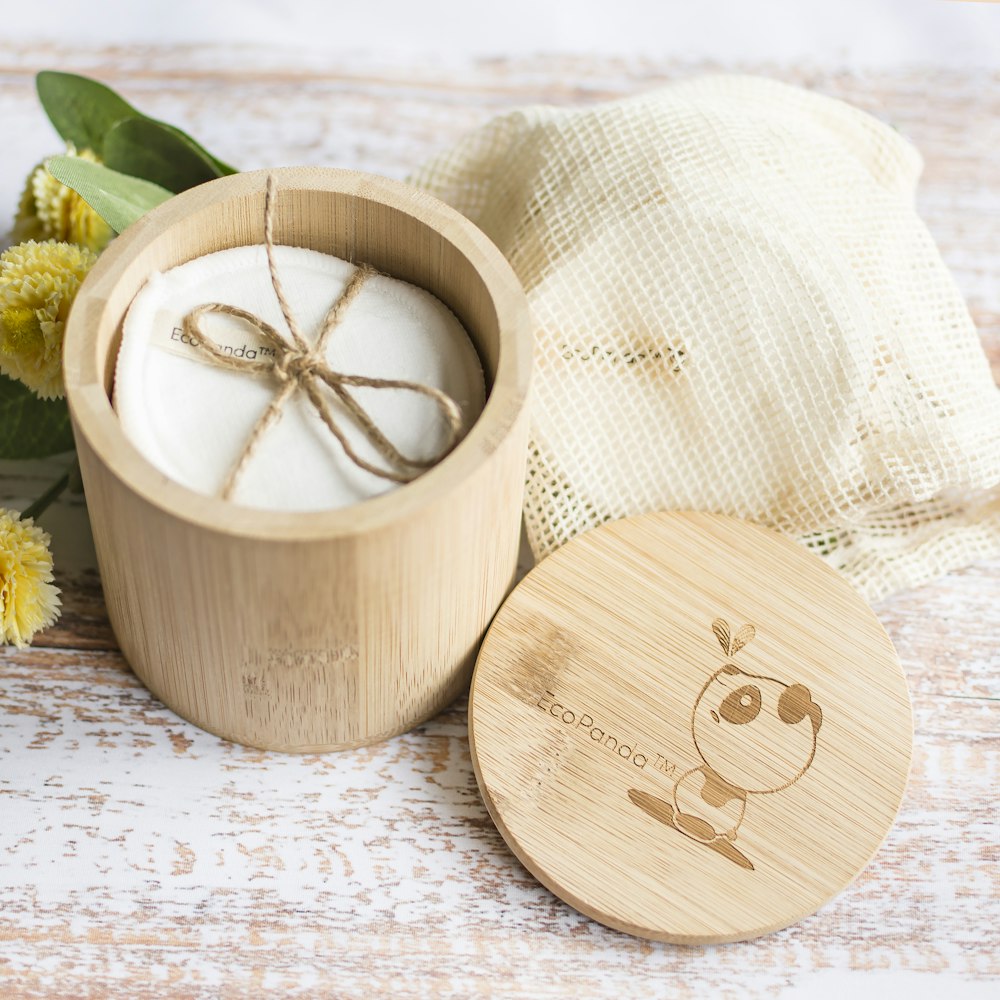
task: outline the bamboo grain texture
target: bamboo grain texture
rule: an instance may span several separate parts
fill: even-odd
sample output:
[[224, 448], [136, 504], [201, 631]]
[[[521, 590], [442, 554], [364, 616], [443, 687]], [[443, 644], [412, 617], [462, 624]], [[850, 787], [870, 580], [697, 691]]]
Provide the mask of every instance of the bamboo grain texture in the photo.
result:
[[646, 938], [683, 945], [745, 941], [787, 926], [811, 914], [849, 884], [867, 864], [890, 829], [902, 797], [911, 760], [912, 730], [910, 702], [896, 652], [870, 607], [832, 569], [789, 539], [738, 519], [697, 512], [657, 512], [608, 523], [569, 542], [538, 565], [503, 604], [484, 641], [470, 692], [470, 744], [476, 775], [491, 815], [518, 859], [558, 896], [603, 924]]
[[[227, 744], [180, 720], [155, 700], [129, 671], [111, 639], [79, 498], [68, 498], [48, 515], [64, 594], [64, 618], [30, 650], [0, 654], [0, 992], [9, 997], [235, 998], [268, 995], [362, 997], [777, 996], [796, 988], [849, 994], [989, 996], [1000, 973], [1000, 859], [996, 789], [1000, 778], [1000, 558], [990, 560], [882, 602], [875, 608], [897, 649], [912, 692], [915, 730], [913, 767], [899, 819], [871, 866], [843, 893], [802, 923], [752, 943], [689, 949], [629, 938], [580, 916], [539, 885], [508, 852], [478, 793], [469, 754], [464, 699], [412, 733], [349, 754], [294, 757]], [[330, 164], [404, 176], [414, 164], [495, 112], [532, 101], [570, 102], [618, 96], [714, 65], [568, 56], [481, 61], [445, 68], [429, 63], [392, 64], [361, 56], [331, 64], [293, 54], [214, 48], [65, 49], [0, 42], [0, 99], [10, 145], [0, 180], [0, 204], [13, 205], [23, 170], [56, 147], [31, 90], [31, 73], [46, 65], [96, 74], [126, 92], [139, 106], [204, 138], [219, 155], [249, 169], [280, 162]], [[721, 67], [764, 72], [844, 98], [892, 122], [914, 139], [927, 161], [917, 204], [969, 303], [996, 375], [1000, 373], [1000, 83], [997, 74], [910, 70], [858, 73], [784, 64]], [[43, 486], [58, 462], [0, 468], [0, 503], [20, 506]]]
[[[304, 752], [345, 749], [398, 734], [436, 713], [468, 684], [475, 648], [515, 575], [526, 445], [531, 346], [524, 295], [505, 260], [475, 227], [432, 197], [397, 183], [352, 171], [301, 167], [239, 173], [173, 197], [113, 241], [79, 291], [67, 327], [63, 356], [67, 396], [109, 615], [126, 660], [152, 691], [185, 718], [220, 736], [257, 747]], [[168, 480], [129, 443], [110, 404], [111, 375], [126, 308], [149, 275], [221, 248], [253, 244], [263, 239], [265, 186], [276, 181], [275, 241], [365, 262], [437, 294], [459, 316], [481, 356], [490, 386], [486, 408], [453, 452], [402, 490], [389, 492], [356, 508], [308, 512], [262, 511], [194, 493]]]

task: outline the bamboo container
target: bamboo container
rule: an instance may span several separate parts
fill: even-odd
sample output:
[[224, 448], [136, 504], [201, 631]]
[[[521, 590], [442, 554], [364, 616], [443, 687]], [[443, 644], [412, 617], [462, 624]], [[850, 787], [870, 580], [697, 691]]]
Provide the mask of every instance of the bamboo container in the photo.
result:
[[83, 284], [71, 313], [65, 341], [65, 382], [109, 617], [125, 658], [151, 691], [182, 717], [224, 738], [257, 747], [290, 751], [325, 751], [367, 744], [407, 730], [440, 710], [465, 688], [486, 627], [512, 584], [517, 556], [527, 437], [526, 406], [532, 347], [523, 292], [502, 254], [469, 221], [432, 197], [404, 184], [355, 172], [318, 168], [275, 169], [279, 189], [274, 240], [357, 260], [429, 290], [450, 306], [465, 326], [483, 361], [488, 395], [484, 412], [454, 452], [411, 484], [353, 507], [313, 513], [266, 512], [194, 493], [160, 474], [126, 438], [109, 401], [122, 321], [133, 298], [150, 274], [226, 247], [262, 243], [266, 171], [233, 175], [190, 190], [156, 208], [112, 243]]

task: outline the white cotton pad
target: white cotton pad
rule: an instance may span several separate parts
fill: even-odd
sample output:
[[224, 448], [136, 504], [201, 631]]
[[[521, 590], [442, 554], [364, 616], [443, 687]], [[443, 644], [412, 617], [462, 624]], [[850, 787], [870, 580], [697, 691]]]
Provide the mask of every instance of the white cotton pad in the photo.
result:
[[[230, 468], [242, 453], [252, 429], [279, 389], [277, 379], [219, 368], [181, 340], [182, 319], [193, 307], [216, 302], [247, 310], [287, 336], [287, 328], [271, 284], [265, 248], [261, 245], [222, 250], [152, 276], [138, 293], [127, 314], [117, 363], [113, 404], [125, 433], [150, 463], [176, 482], [207, 495], [219, 495]], [[326, 341], [328, 366], [339, 373], [417, 382], [442, 390], [460, 406], [466, 431], [482, 411], [485, 395], [483, 368], [470, 339], [452, 311], [429, 292], [384, 275], [370, 276]], [[255, 508], [304, 511], [346, 507], [399, 486], [362, 469], [352, 462], [300, 389], [284, 405], [281, 418], [267, 430], [238, 478], [231, 502]], [[349, 390], [388, 439], [406, 457], [425, 460], [434, 457], [448, 442], [448, 425], [438, 405], [427, 396], [403, 389], [353, 388]], [[275, 247], [277, 270], [304, 338], [314, 343], [331, 304], [342, 294], [356, 267], [345, 261], [307, 248]], [[202, 316], [201, 327], [210, 338], [248, 356], [266, 344], [243, 320], [215, 313]], [[323, 395], [356, 453], [382, 469], [389, 466], [325, 386]]]

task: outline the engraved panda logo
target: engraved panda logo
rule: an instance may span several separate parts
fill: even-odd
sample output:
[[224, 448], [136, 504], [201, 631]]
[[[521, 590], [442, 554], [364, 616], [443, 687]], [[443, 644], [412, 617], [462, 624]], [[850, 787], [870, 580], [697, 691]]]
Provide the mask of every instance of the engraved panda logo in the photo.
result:
[[[799, 780], [813, 763], [823, 712], [804, 685], [744, 671], [728, 661], [707, 680], [696, 700], [692, 715], [692, 738], [703, 764], [679, 776], [669, 801], [635, 788], [628, 790], [631, 801], [649, 815], [752, 872], [754, 865], [735, 844], [747, 810], [748, 796], [779, 793]], [[728, 660], [756, 636], [755, 626], [746, 623], [733, 634], [726, 620], [716, 619], [711, 626]]]

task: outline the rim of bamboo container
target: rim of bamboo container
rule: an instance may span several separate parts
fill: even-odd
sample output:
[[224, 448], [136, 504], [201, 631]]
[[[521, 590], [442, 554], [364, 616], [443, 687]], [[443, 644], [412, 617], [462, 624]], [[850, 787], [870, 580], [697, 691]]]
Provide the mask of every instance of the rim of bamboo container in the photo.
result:
[[[533, 345], [525, 295], [513, 271], [499, 250], [473, 223], [434, 196], [405, 183], [356, 171], [319, 167], [286, 167], [235, 174], [209, 182], [173, 197], [145, 215], [109, 245], [82, 284], [70, 314], [64, 343], [64, 369], [67, 398], [76, 436], [82, 436], [109, 472], [152, 505], [178, 518], [224, 533], [270, 540], [307, 540], [365, 533], [413, 516], [465, 482], [486, 464], [523, 412], [529, 388]], [[228, 203], [254, 215], [247, 224], [262, 243], [264, 198], [268, 174], [274, 174], [280, 194], [322, 192], [374, 202], [424, 224], [466, 258], [483, 282], [498, 321], [499, 347], [495, 370], [484, 369], [492, 380], [483, 412], [452, 453], [409, 485], [341, 509], [301, 512], [275, 511], [246, 507], [199, 493], [169, 479], [141, 454], [123, 432], [110, 400], [110, 378], [123, 314], [150, 271], [142, 275], [144, 254], [182, 228], [206, 224]], [[211, 248], [176, 257], [169, 267], [210, 251], [254, 240], [230, 243], [215, 236]], [[281, 243], [281, 202], [275, 224]]]

